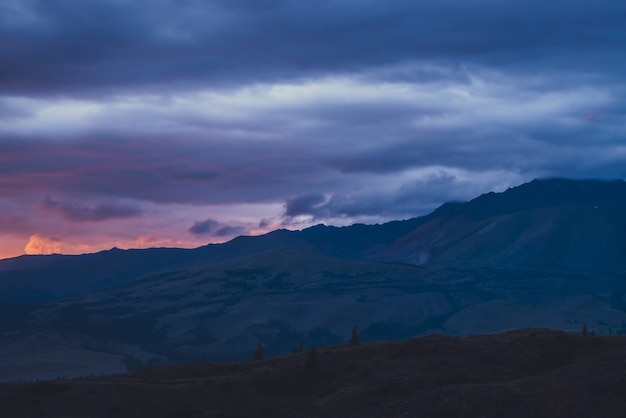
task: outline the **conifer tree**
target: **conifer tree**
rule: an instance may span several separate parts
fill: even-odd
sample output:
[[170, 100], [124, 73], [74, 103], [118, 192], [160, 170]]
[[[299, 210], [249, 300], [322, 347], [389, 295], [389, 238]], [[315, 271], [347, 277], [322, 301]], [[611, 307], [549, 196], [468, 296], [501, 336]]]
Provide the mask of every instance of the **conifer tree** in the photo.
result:
[[583, 328], [582, 332], [582, 336], [588, 336], [589, 334], [588, 330], [587, 325], [585, 322]]
[[263, 359], [263, 347], [261, 342], [259, 342], [257, 346], [257, 349], [253, 356], [254, 361], [255, 360], [259, 360]]
[[349, 341], [349, 345], [354, 346], [359, 344], [360, 342], [360, 335], [359, 337], [357, 326], [355, 325], [352, 330], [352, 334], [351, 337]]
[[309, 373], [314, 373], [318, 368], [318, 360], [316, 348], [312, 347], [307, 357], [305, 364], [305, 370]]

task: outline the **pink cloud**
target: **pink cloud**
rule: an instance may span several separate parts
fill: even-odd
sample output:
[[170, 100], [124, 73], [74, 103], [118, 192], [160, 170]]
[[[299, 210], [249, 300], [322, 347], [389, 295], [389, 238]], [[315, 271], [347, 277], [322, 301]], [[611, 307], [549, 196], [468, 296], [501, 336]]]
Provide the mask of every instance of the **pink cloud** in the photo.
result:
[[47, 255], [50, 254], [57, 254], [62, 252], [62, 245], [61, 241], [57, 238], [47, 236], [36, 233], [32, 235], [29, 240], [24, 249], [24, 253], [32, 255], [41, 254]]

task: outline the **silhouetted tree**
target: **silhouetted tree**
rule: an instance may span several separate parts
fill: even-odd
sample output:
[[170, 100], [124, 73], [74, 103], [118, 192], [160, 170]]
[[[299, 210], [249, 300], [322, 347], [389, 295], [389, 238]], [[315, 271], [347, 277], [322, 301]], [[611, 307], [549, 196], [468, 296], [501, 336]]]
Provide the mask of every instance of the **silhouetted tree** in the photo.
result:
[[357, 326], [355, 325], [352, 330], [352, 334], [351, 337], [349, 341], [349, 345], [354, 346], [359, 344], [360, 342], [360, 335], [359, 337]]
[[582, 335], [584, 336], [588, 336], [589, 334], [588, 330], [587, 325], [585, 322], [582, 330]]
[[263, 358], [263, 347], [261, 342], [259, 342], [257, 346], [257, 349], [253, 356], [253, 359], [258, 360], [264, 359]]
[[305, 370], [309, 373], [314, 373], [318, 368], [318, 360], [316, 348], [312, 347], [307, 357], [305, 364]]

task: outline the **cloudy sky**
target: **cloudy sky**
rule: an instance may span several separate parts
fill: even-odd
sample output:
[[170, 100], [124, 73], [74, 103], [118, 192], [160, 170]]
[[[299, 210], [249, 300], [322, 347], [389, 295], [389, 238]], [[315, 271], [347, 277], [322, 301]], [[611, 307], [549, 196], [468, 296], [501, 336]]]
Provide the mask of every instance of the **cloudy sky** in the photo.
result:
[[490, 190], [500, 191], [537, 177], [626, 178], [626, 3], [622, 0], [358, 0], [8, 0], [0, 2], [0, 258], [26, 253], [82, 253], [104, 249], [167, 246], [192, 247], [283, 227], [298, 229], [317, 223], [343, 225], [358, 222], [373, 223], [422, 215], [448, 200], [466, 200]]

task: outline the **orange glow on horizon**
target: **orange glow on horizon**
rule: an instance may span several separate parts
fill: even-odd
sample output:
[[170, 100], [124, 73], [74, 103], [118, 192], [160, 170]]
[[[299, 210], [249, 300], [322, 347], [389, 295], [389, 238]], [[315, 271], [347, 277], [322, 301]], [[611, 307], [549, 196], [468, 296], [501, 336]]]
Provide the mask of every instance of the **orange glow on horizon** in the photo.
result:
[[24, 248], [24, 253], [30, 255], [40, 254], [43, 255], [56, 254], [61, 252], [62, 245], [61, 241], [57, 238], [41, 235], [43, 234], [33, 234]]
[[[40, 233], [34, 233], [27, 238], [23, 237], [1, 237], [0, 242], [0, 260], [12, 258], [24, 255], [48, 255], [52, 254], [75, 255], [94, 253], [114, 248], [127, 249], [170, 248], [186, 248], [191, 249], [201, 247], [210, 244], [220, 244], [230, 241], [235, 236], [221, 237], [191, 237], [183, 235], [182, 237], [164, 237], [156, 235], [140, 235], [133, 238], [123, 239], [115, 239], [93, 236], [91, 242], [77, 242], [71, 238], [67, 239]], [[284, 226], [273, 224], [249, 229], [241, 235], [255, 236], [262, 235]]]
[[16, 253], [10, 252], [0, 252], [0, 260], [10, 259], [13, 258], [18, 257], [25, 254], [20, 252]]
[[14, 258], [19, 256], [24, 255], [24, 248], [26, 240], [24, 238], [20, 238], [11, 236], [0, 236], [0, 260], [11, 258]]

